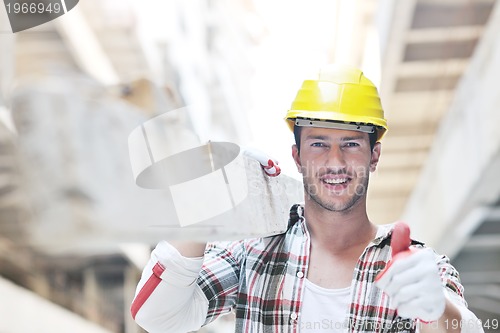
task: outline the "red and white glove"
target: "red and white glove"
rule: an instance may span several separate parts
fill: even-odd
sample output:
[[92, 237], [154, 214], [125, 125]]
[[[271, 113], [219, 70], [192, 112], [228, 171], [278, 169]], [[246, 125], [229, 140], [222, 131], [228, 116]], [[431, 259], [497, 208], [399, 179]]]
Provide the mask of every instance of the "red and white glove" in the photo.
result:
[[443, 314], [445, 309], [446, 299], [445, 292], [440, 279], [438, 268], [433, 250], [429, 248], [425, 249], [421, 249], [409, 248], [410, 241], [409, 234], [409, 228], [404, 224], [398, 223], [393, 232], [391, 243], [391, 247], [393, 251], [393, 257], [386, 267], [375, 279], [375, 285], [382, 290], [391, 298], [393, 306], [397, 309], [398, 315], [405, 318], [418, 319], [424, 322], [431, 322], [439, 319]]
[[243, 150], [243, 154], [258, 161], [261, 165], [264, 171], [268, 176], [273, 177], [278, 176], [281, 172], [280, 168], [277, 161], [265, 153], [257, 149], [253, 148], [246, 148]]

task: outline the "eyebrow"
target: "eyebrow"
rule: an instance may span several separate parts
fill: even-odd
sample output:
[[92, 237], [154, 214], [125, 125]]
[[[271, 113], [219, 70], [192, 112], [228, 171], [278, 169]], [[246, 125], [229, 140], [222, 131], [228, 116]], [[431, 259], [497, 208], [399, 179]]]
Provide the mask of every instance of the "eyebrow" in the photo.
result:
[[361, 135], [359, 136], [343, 137], [342, 136], [341, 141], [348, 141], [359, 140], [365, 138]]
[[310, 135], [306, 136], [305, 140], [324, 140], [326, 141], [330, 139], [328, 136], [320, 135]]

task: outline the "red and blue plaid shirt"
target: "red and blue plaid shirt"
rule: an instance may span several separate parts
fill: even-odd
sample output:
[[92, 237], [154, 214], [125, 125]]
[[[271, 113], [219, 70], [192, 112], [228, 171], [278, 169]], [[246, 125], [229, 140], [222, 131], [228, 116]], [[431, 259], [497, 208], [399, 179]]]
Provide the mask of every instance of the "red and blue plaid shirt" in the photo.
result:
[[[236, 315], [236, 332], [270, 333], [298, 332], [304, 291], [304, 280], [307, 275], [310, 251], [310, 240], [303, 216], [303, 207], [295, 204], [290, 211], [289, 227], [286, 233], [271, 237], [226, 243], [214, 243], [207, 246], [203, 267], [197, 282], [208, 300], [209, 307], [205, 324], [212, 321], [222, 314], [234, 311]], [[375, 239], [367, 246], [356, 264], [351, 285], [351, 301], [348, 313], [348, 332], [415, 332], [416, 321], [400, 318], [387, 296], [373, 284], [375, 277], [385, 266], [391, 257], [390, 243], [391, 235], [391, 227], [385, 227], [386, 231]], [[463, 288], [459, 280], [458, 274], [446, 256], [435, 255], [444, 287], [458, 295], [465, 305], [463, 298]], [[422, 243], [413, 241], [413, 245], [423, 247]]]

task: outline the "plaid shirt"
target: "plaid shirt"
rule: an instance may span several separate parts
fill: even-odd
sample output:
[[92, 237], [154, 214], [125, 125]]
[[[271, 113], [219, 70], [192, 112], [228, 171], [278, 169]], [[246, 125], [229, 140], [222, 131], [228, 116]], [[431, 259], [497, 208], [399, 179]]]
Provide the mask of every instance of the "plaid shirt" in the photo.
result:
[[[209, 307], [205, 325], [223, 314], [233, 310], [236, 314], [236, 332], [270, 333], [298, 332], [304, 291], [304, 279], [307, 275], [310, 251], [310, 239], [303, 216], [303, 207], [295, 204], [290, 211], [289, 227], [286, 233], [271, 237], [226, 243], [213, 243], [207, 247], [204, 264], [197, 282], [208, 300]], [[398, 317], [387, 296], [374, 285], [375, 276], [384, 268], [391, 256], [390, 244], [391, 228], [388, 227], [386, 232], [372, 241], [366, 248], [356, 264], [351, 285], [352, 290], [348, 316], [349, 332], [415, 332], [415, 321]], [[463, 298], [463, 288], [460, 283], [457, 271], [451, 266], [447, 257], [435, 254], [443, 285]], [[412, 241], [413, 245], [423, 247], [422, 243]]]

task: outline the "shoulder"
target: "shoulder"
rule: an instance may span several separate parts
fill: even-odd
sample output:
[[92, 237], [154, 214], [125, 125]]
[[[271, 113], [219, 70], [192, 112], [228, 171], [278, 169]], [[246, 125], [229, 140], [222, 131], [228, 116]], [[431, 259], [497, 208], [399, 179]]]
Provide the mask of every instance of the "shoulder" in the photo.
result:
[[280, 252], [287, 252], [287, 249], [291, 247], [290, 243], [296, 243], [296, 240], [302, 241], [302, 238], [305, 234], [303, 222], [303, 208], [302, 204], [294, 204], [291, 208], [289, 214], [289, 221], [287, 230], [282, 233], [265, 237], [231, 241], [221, 241], [209, 243], [207, 246], [206, 254], [213, 256], [219, 256], [221, 252], [232, 257], [239, 261], [249, 257], [260, 257], [271, 253]]
[[280, 248], [280, 244], [283, 244], [286, 237], [286, 233], [276, 235], [262, 238], [255, 238], [233, 241], [221, 241], [209, 243], [207, 246], [205, 255], [212, 256], [216, 256], [227, 255], [233, 257], [236, 261], [241, 261], [248, 257], [259, 257], [275, 251]]

